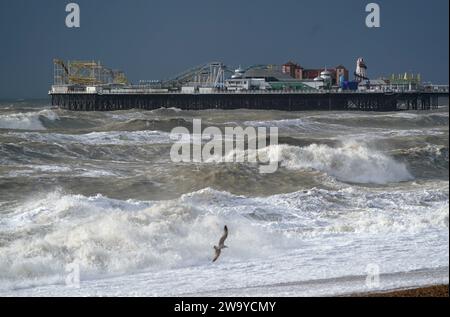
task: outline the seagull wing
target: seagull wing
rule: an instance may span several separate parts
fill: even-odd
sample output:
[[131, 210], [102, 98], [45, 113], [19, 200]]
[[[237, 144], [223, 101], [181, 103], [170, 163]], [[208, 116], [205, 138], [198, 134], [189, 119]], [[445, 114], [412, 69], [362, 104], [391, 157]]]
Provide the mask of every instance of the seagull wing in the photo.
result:
[[227, 226], [224, 226], [224, 232], [222, 236], [219, 241], [219, 248], [223, 248], [225, 240], [227, 239], [228, 234], [228, 230]]
[[215, 255], [212, 261], [213, 262], [215, 262], [219, 257], [221, 253], [221, 250], [217, 248], [215, 250]]

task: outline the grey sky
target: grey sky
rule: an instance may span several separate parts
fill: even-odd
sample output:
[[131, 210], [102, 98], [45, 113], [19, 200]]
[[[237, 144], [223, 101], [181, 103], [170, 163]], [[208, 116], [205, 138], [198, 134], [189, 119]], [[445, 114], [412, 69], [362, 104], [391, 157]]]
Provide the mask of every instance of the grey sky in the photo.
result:
[[365, 5], [373, 1], [351, 0], [321, 0], [315, 1], [275, 0], [228, 0], [224, 1], [206, 0], [85, 0], [73, 1], [79, 4], [81, 9], [81, 29], [70, 29], [65, 27], [65, 5], [72, 1], [45, 0], [36, 1], [16, 0], [0, 0], [0, 98], [24, 98], [45, 96], [52, 81], [52, 58], [99, 60], [110, 67], [124, 70], [130, 80], [167, 78], [190, 67], [210, 61], [224, 61], [227, 65], [280, 64], [292, 59], [305, 67], [329, 67], [343, 64], [353, 72], [357, 56], [364, 56], [369, 68], [369, 76], [373, 78], [394, 73], [414, 72], [421, 73], [424, 80], [447, 84], [449, 76], [449, 0], [392, 0], [374, 1], [381, 5], [381, 29], [368, 29], [365, 25]]

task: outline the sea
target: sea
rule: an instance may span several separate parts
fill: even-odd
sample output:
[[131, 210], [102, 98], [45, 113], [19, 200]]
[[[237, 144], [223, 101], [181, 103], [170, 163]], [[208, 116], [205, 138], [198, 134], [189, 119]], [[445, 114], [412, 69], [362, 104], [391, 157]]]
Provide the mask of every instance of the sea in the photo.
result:
[[[73, 112], [51, 107], [49, 100], [0, 100], [0, 296], [334, 296], [448, 283], [449, 261], [449, 103], [436, 110], [380, 113], [372, 112], [297, 112], [241, 110], [217, 110], [187, 111], [173, 108], [148, 111], [134, 110], [110, 112]], [[278, 144], [271, 144], [262, 150], [280, 157], [278, 169], [273, 173], [261, 174], [258, 162], [173, 162], [169, 153], [174, 143], [171, 132], [176, 126], [192, 130], [193, 119], [201, 119], [203, 127], [278, 127]], [[216, 262], [211, 261], [225, 224], [229, 228], [227, 247]]]

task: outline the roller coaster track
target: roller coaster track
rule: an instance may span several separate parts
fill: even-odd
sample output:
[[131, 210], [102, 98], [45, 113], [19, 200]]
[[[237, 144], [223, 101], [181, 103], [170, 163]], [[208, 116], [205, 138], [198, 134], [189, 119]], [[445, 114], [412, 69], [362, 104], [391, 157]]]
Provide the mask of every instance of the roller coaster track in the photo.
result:
[[[173, 77], [158, 83], [159, 86], [169, 88], [178, 88], [184, 85], [191, 84], [201, 84], [204, 86], [209, 86], [217, 88], [223, 87], [226, 74], [231, 75], [235, 72], [220, 62], [210, 62], [210, 63], [199, 65], [191, 68]], [[272, 67], [273, 65], [256, 64], [245, 68], [245, 72], [252, 69], [264, 69]]]
[[203, 64], [189, 69], [171, 78], [162, 81], [160, 85], [164, 87], [180, 87], [187, 84], [192, 83], [207, 85], [209, 85], [213, 87], [217, 87], [223, 85], [225, 77], [225, 73], [233, 73], [223, 63], [219, 62], [210, 62], [212, 63]]

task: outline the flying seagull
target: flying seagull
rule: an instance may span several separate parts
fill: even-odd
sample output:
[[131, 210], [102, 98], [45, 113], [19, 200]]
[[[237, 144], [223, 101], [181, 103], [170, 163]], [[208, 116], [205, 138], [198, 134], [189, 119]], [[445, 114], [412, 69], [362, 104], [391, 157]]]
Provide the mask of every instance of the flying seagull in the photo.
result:
[[215, 251], [215, 255], [213, 260], [211, 261], [214, 262], [219, 258], [222, 249], [227, 248], [227, 246], [223, 244], [227, 238], [228, 234], [228, 229], [226, 225], [224, 227], [224, 232], [221, 238], [220, 238], [218, 246], [214, 246]]

